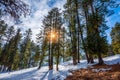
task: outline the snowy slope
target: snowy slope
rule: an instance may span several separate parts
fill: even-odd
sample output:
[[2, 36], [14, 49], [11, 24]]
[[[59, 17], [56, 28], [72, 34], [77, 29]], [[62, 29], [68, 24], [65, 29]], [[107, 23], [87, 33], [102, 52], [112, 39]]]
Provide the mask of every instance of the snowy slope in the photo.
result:
[[[52, 80], [50, 79], [59, 80], [63, 80], [67, 77], [65, 76], [71, 75], [70, 71], [73, 70], [79, 69], [82, 68], [88, 68], [86, 67], [91, 65], [92, 64], [87, 64], [86, 60], [82, 60], [80, 61], [82, 62], [77, 65], [76, 66], [72, 65], [72, 61], [70, 61], [63, 63], [59, 65], [59, 71], [57, 71], [56, 72], [55, 67], [54, 65], [54, 70], [48, 71], [48, 67], [47, 66], [43, 67], [39, 70], [37, 70], [37, 67], [26, 69], [18, 71], [11, 72], [5, 73], [1, 73], [0, 76], [0, 80]], [[109, 65], [113, 64], [120, 63], [120, 55], [116, 55], [112, 56], [104, 58], [104, 60], [106, 64], [111, 64]]]
[[119, 63], [120, 65], [120, 54], [118, 54], [116, 55], [104, 58], [104, 61], [105, 63], [110, 65]]

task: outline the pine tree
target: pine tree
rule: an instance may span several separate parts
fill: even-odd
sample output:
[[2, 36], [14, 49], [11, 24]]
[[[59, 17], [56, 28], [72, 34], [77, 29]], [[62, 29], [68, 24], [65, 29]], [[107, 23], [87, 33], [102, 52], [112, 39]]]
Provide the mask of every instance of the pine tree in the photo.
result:
[[[71, 53], [73, 57], [73, 64], [76, 65], [77, 63], [77, 59], [76, 61], [77, 57], [77, 52], [79, 54], [77, 51], [77, 43], [80, 44], [76, 41], [80, 41], [76, 39], [78, 39], [79, 39], [79, 37], [77, 38], [77, 34], [77, 30], [79, 30], [76, 26], [77, 21], [76, 18], [76, 11], [77, 11], [76, 7], [72, 7], [75, 6], [76, 6], [75, 1], [73, 0], [67, 0], [67, 3], [65, 5], [65, 9], [66, 9], [64, 13], [66, 20], [68, 24], [69, 33], [71, 40], [71, 45], [72, 43], [71, 47], [72, 51], [71, 49]], [[79, 21], [79, 18], [78, 19]], [[78, 35], [79, 36], [79, 33]], [[78, 46], [79, 46], [79, 45], [78, 44]], [[79, 49], [78, 48], [78, 50], [79, 50]]]
[[20, 56], [19, 50], [17, 50], [14, 58], [13, 63], [11, 68], [13, 69], [11, 70], [19, 70], [19, 68]]
[[29, 59], [31, 54], [30, 50], [31, 51], [30, 49], [31, 45], [31, 37], [32, 33], [31, 29], [27, 29], [29, 30], [26, 30], [24, 39], [21, 45], [21, 52], [20, 50], [21, 54], [20, 59], [21, 63], [20, 61], [21, 68], [27, 68], [29, 65]]
[[5, 38], [6, 36], [6, 42], [9, 42], [12, 37], [14, 36], [15, 32], [14, 26], [10, 26], [7, 30], [6, 33]]
[[0, 56], [1, 60], [0, 58], [0, 64], [2, 64], [2, 51], [3, 47], [4, 39], [6, 32], [7, 26], [4, 21], [1, 20], [0, 23]]
[[[12, 65], [16, 65], [14, 63], [16, 60], [15, 59], [18, 54], [18, 46], [21, 36], [20, 29], [18, 29], [16, 35], [11, 39], [11, 43], [9, 56], [8, 61], [9, 66], [8, 68], [9, 72], [12, 68]], [[14, 67], [13, 66], [13, 68], [14, 68]]]
[[37, 45], [35, 49], [35, 53], [33, 57], [34, 57], [34, 62], [36, 66], [37, 66], [39, 59], [40, 61], [40, 55], [41, 57], [40, 52], [40, 47]]
[[114, 27], [113, 27], [110, 35], [111, 35], [112, 40], [112, 44], [113, 50], [115, 54], [119, 54], [120, 52], [120, 23], [116, 23]]
[[2, 45], [2, 40], [4, 39], [3, 36], [5, 36], [7, 27], [7, 23], [6, 25], [5, 22], [2, 20], [0, 20], [0, 42]]
[[0, 0], [0, 7], [1, 5], [0, 11], [1, 15], [5, 15], [5, 13], [8, 13], [9, 14], [16, 19], [17, 19], [22, 15], [26, 16], [26, 15], [30, 13], [29, 6], [27, 4], [20, 0]]
[[[46, 51], [49, 51], [47, 50], [48, 47], [47, 47], [48, 45], [47, 45], [47, 39], [45, 39], [45, 40], [43, 39], [43, 41], [41, 46], [41, 55], [40, 55], [40, 62], [39, 62], [39, 67], [38, 67], [39, 70], [44, 62], [43, 62], [46, 56]], [[49, 58], [49, 59], [51, 59]], [[49, 56], [49, 55], [48, 55]], [[50, 61], [50, 60], [49, 61]]]
[[[46, 15], [43, 21], [43, 26], [42, 24], [43, 28], [44, 33], [43, 31], [42, 34], [43, 35], [42, 38], [42, 40], [44, 40], [43, 43], [45, 42], [44, 41], [47, 42], [46, 46], [48, 46], [47, 50], [48, 48], [48, 60], [49, 70], [53, 69], [53, 60], [54, 58], [53, 57], [56, 51], [57, 49], [57, 56], [56, 54], [57, 58], [57, 63], [56, 61], [57, 65], [57, 71], [58, 69], [59, 58], [60, 52], [60, 38], [61, 28], [63, 23], [62, 22], [61, 13], [60, 13], [58, 8], [53, 8], [53, 9], [49, 11], [47, 17]], [[43, 48], [45, 48], [44, 46]], [[56, 50], [55, 49], [56, 47]]]
[[[107, 8], [109, 5], [110, 3], [111, 5], [111, 1], [106, 1], [96, 0], [98, 1], [90, 0], [88, 1], [84, 0], [84, 3], [86, 3], [87, 5], [84, 4], [83, 6], [84, 7], [85, 5], [84, 11], [86, 19], [87, 31], [87, 49], [88, 49], [87, 51], [89, 52], [89, 56], [90, 60], [94, 60], [93, 59], [92, 55], [95, 54], [99, 55], [98, 56], [99, 65], [100, 64], [104, 63], [103, 62], [102, 57], [102, 53], [105, 51], [103, 50], [102, 50], [104, 46], [108, 47], [105, 45], [107, 45], [106, 41], [105, 30], [109, 29], [108, 28], [106, 25], [106, 22], [104, 17], [107, 15], [109, 15], [111, 12], [112, 11]], [[87, 6], [88, 4], [90, 6]], [[105, 4], [107, 3], [108, 5]]]
[[[88, 23], [89, 9], [89, 1], [88, 0], [84, 0], [81, 2], [81, 6], [83, 14], [85, 19], [85, 23], [83, 24], [86, 31], [86, 34], [88, 38], [89, 33], [88, 32], [88, 28], [89, 24]], [[86, 39], [86, 37], [83, 41], [82, 39], [82, 43], [83, 47], [86, 57], [88, 63], [91, 62], [89, 55], [89, 52], [87, 47], [88, 45]]]

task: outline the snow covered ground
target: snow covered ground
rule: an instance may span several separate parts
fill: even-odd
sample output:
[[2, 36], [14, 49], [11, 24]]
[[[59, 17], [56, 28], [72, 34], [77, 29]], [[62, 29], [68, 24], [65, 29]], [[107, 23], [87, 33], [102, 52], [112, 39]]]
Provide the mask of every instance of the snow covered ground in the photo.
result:
[[[59, 65], [59, 71], [57, 71], [55, 70], [55, 66], [54, 64], [54, 69], [49, 71], [47, 66], [43, 67], [39, 70], [37, 70], [37, 67], [26, 69], [18, 71], [11, 72], [5, 73], [1, 73], [0, 76], [0, 80], [63, 80], [67, 77], [65, 76], [71, 75], [70, 71], [73, 70], [79, 69], [82, 68], [87, 68], [87, 66], [91, 66], [91, 64], [87, 64], [87, 61], [85, 60], [81, 60], [79, 64], [75, 66], [73, 64], [72, 66], [72, 61], [70, 61], [63, 63]], [[110, 65], [113, 64], [120, 63], [120, 55], [116, 55], [112, 56], [104, 58], [105, 63]]]

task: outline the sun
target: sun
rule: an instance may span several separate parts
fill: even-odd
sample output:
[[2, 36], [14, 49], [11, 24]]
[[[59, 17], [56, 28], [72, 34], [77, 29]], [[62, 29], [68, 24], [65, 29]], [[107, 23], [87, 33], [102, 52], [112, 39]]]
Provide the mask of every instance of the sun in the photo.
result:
[[55, 38], [55, 33], [52, 33], [51, 31], [51, 38]]
[[52, 43], [56, 43], [58, 39], [58, 35], [56, 31], [55, 30], [51, 30], [50, 35], [50, 39]]
[[50, 31], [48, 31], [47, 36], [48, 34], [47, 38], [49, 42], [50, 40], [50, 43], [57, 43], [59, 38], [58, 31], [54, 29]]

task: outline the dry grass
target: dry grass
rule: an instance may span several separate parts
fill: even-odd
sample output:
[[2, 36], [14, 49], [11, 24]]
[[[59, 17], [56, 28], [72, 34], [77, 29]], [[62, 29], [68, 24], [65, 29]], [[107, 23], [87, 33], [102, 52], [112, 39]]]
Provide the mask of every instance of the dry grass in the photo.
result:
[[[120, 64], [110, 65], [102, 64], [104, 65], [95, 65], [91, 68], [83, 69], [72, 71], [72, 74], [74, 74], [69, 76], [64, 80], [120, 80]], [[101, 69], [103, 69], [108, 69], [105, 71]], [[100, 71], [95, 71], [98, 70]]]

